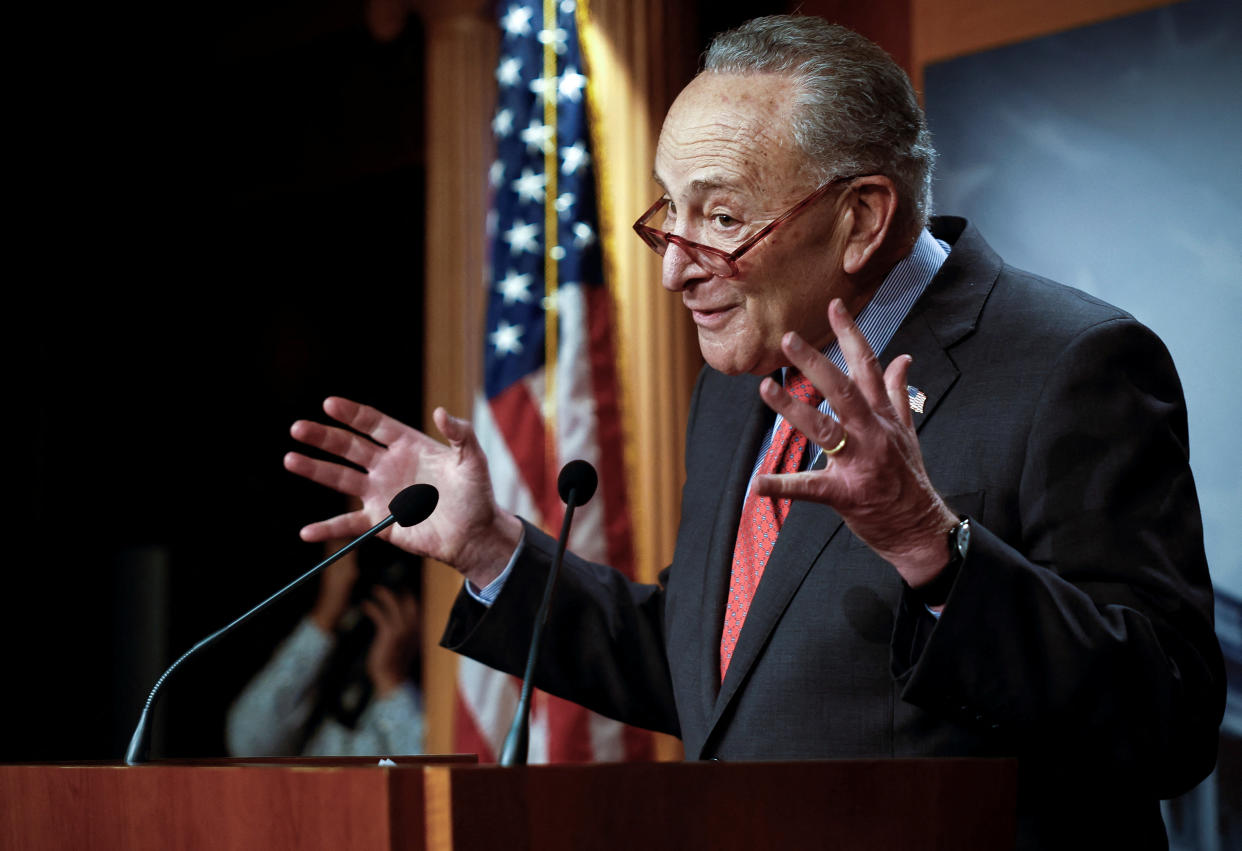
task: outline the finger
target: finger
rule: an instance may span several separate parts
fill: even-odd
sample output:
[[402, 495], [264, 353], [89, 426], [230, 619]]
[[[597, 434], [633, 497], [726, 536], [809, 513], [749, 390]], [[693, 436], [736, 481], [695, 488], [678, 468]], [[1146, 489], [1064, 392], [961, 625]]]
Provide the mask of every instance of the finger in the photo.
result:
[[306, 420], [298, 420], [291, 425], [290, 432], [293, 437], [300, 442], [317, 448], [368, 469], [373, 466], [384, 447], [354, 432]]
[[914, 360], [909, 354], [900, 356], [892, 361], [885, 372], [884, 379], [890, 401], [903, 425], [912, 431], [914, 427], [911, 411], [908, 384], [908, 374]]
[[[324, 581], [330, 580], [347, 589], [357, 580], [358, 572], [356, 553], [351, 552], [330, 565], [324, 570]], [[332, 542], [334, 548], [339, 549], [348, 543], [347, 539], [342, 538]]]
[[360, 602], [359, 606], [362, 611], [374, 624], [378, 633], [387, 630], [389, 626], [386, 615], [378, 605], [372, 600], [367, 599]]
[[399, 621], [400, 617], [400, 607], [396, 597], [392, 590], [383, 585], [376, 585], [373, 590], [373, 598], [375, 602], [382, 610], [386, 619], [390, 622]]
[[804, 435], [812, 442], [822, 447], [832, 447], [838, 444], [845, 432], [844, 427], [831, 417], [822, 413], [816, 408], [795, 398], [771, 378], [765, 378], [760, 386], [760, 394], [765, 403], [788, 421], [793, 428]]
[[469, 420], [452, 416], [442, 407], [438, 407], [433, 413], [433, 421], [440, 432], [455, 450], [461, 455], [476, 455], [482, 457], [483, 453], [472, 425]]
[[340, 464], [319, 459], [314, 459], [296, 452], [289, 452], [284, 456], [283, 463], [287, 470], [310, 480], [348, 495], [361, 497], [365, 492], [367, 485], [367, 476], [363, 473]]
[[332, 396], [324, 400], [323, 407], [325, 412], [338, 421], [386, 446], [409, 434], [413, 429], [373, 408], [341, 397]]
[[417, 599], [410, 592], [405, 592], [399, 596], [398, 601], [400, 608], [401, 615], [405, 623], [413, 626], [417, 625], [419, 612]]
[[300, 531], [300, 536], [302, 540], [310, 542], [321, 542], [337, 538], [346, 538], [353, 539], [370, 529], [372, 525], [365, 514], [360, 511], [341, 515], [304, 526]]
[[889, 404], [881, 368], [877, 358], [840, 298], [831, 301], [829, 308], [829, 320], [849, 369], [850, 377], [858, 387], [872, 409], [878, 412], [887, 412]]
[[807, 500], [830, 504], [840, 504], [842, 486], [832, 477], [816, 472], [804, 471], [790, 474], [768, 474], [756, 476], [752, 483], [752, 490], [757, 494], [775, 499]]
[[782, 339], [782, 349], [793, 365], [802, 371], [811, 382], [830, 403], [843, 424], [847, 427], [853, 423], [864, 422], [872, 415], [872, 408], [855, 383], [828, 359], [807, 343], [796, 332], [788, 332]]
[[455, 447], [467, 440], [472, 429], [468, 420], [452, 416], [444, 407], [437, 407], [433, 412], [433, 421], [440, 433]]

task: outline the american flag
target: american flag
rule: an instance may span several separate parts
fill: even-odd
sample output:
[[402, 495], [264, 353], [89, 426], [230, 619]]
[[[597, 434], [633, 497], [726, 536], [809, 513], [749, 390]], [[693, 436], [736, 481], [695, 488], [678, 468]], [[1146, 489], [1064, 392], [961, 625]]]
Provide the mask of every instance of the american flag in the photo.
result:
[[[475, 402], [474, 421], [490, 464], [495, 492], [500, 504], [556, 534], [565, 510], [556, 491], [556, 476], [564, 462], [581, 458], [593, 463], [600, 475], [596, 498], [576, 512], [569, 547], [578, 554], [633, 575], [633, 544], [624, 473], [611, 299], [605, 286], [596, 207], [596, 186], [588, 124], [587, 81], [577, 33], [575, 0], [510, 0], [498, 8], [503, 37], [497, 72], [498, 102], [492, 125], [498, 155], [490, 169], [488, 308], [484, 338], [484, 392]], [[650, 736], [540, 692], [532, 713], [529, 762], [610, 761], [650, 757], [653, 746]], [[459, 663], [456, 748], [494, 762], [510, 724], [520, 688], [519, 681], [462, 658]], [[568, 638], [551, 634], [545, 644]]]

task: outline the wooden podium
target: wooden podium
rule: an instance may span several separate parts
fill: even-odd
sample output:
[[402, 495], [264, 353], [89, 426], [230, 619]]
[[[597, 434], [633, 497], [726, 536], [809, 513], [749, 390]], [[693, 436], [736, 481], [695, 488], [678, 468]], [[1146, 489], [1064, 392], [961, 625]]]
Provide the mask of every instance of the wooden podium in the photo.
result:
[[382, 849], [541, 851], [612, 849], [659, 851], [790, 849], [1012, 849], [1015, 833], [1016, 764], [1009, 760], [859, 760], [764, 763], [636, 763], [505, 768], [475, 765], [473, 756], [452, 757], [398, 757], [394, 767], [380, 767], [375, 758], [165, 761], [134, 767], [112, 764], [37, 764], [0, 766], [0, 849], [134, 851], [261, 849], [265, 851], [378, 851]]

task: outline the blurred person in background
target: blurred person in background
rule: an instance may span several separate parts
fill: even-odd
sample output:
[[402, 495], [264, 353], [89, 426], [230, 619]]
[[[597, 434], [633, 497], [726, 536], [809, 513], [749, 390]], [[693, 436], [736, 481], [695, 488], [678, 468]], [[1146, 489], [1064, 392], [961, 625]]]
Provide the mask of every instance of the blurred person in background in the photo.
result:
[[357, 558], [352, 554], [324, 569], [316, 602], [232, 704], [227, 717], [226, 743], [233, 756], [272, 756], [383, 755], [420, 753], [423, 749], [424, 719], [418, 680], [420, 613], [408, 573], [395, 561], [373, 584], [361, 580]]

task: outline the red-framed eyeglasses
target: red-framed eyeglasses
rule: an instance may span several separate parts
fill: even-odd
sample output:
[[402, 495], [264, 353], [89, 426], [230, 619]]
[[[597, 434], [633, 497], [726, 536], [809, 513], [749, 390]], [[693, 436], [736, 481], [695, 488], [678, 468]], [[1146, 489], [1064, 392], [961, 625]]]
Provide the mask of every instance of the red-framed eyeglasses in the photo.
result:
[[664, 256], [670, 243], [675, 244], [690, 255], [698, 265], [717, 277], [728, 278], [738, 274], [737, 260], [776, 229], [817, 200], [836, 184], [852, 180], [862, 175], [833, 178], [820, 186], [804, 199], [766, 225], [736, 248], [729, 251], [698, 243], [651, 226], [646, 223], [658, 215], [671, 203], [667, 195], [660, 198], [633, 225], [635, 232], [657, 255]]

